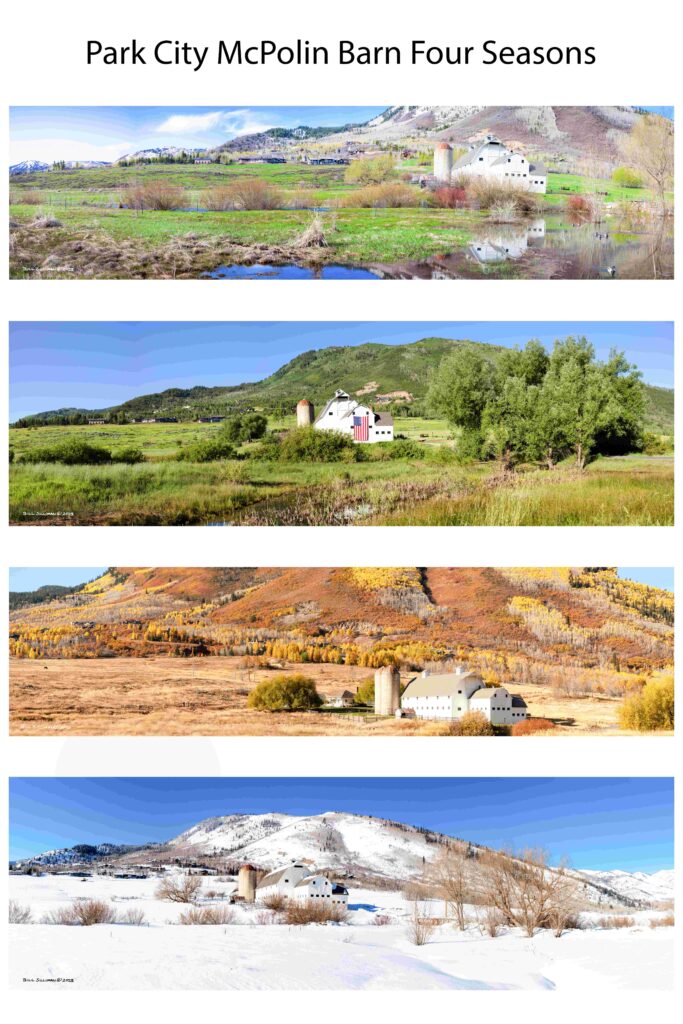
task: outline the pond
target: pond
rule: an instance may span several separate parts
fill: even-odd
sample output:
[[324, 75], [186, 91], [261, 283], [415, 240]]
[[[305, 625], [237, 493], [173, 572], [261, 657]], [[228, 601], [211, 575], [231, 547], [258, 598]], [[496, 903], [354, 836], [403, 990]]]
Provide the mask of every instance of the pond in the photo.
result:
[[519, 223], [485, 225], [476, 237], [458, 251], [435, 256], [423, 261], [408, 261], [396, 264], [377, 264], [372, 266], [383, 279], [450, 279], [492, 277], [514, 277], [524, 279], [673, 279], [673, 225], [671, 221], [661, 221], [645, 228], [610, 221], [603, 224], [582, 223], [570, 224], [563, 214], [550, 214]]
[[222, 265], [200, 276], [204, 278], [249, 280], [257, 279], [302, 280], [349, 280], [353, 279], [378, 280], [380, 275], [369, 268], [329, 264], [314, 266], [302, 266], [294, 264], [275, 265], [269, 264], [253, 264], [249, 265]]

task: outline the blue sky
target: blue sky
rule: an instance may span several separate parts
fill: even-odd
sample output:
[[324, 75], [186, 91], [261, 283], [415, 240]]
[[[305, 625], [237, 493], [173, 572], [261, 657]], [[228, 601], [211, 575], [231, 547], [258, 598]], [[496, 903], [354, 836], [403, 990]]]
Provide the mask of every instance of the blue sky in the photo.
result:
[[335, 127], [350, 123], [363, 123], [385, 110], [386, 106], [351, 107], [292, 106], [288, 107], [68, 107], [51, 106], [37, 107], [12, 107], [10, 115], [10, 163], [16, 163], [28, 159], [37, 159], [49, 162], [60, 159], [73, 160], [115, 160], [135, 150], [172, 145], [198, 148], [216, 145], [236, 136], [278, 127], [316, 126]]
[[355, 345], [371, 341], [393, 344], [407, 343], [429, 335], [471, 339], [514, 347], [536, 336], [550, 349], [555, 338], [572, 334], [586, 334], [595, 346], [599, 358], [606, 359], [612, 346], [625, 351], [629, 359], [638, 365], [648, 383], [673, 388], [673, 324], [669, 322], [314, 322], [80, 322], [17, 322], [10, 324], [10, 421], [29, 414], [61, 407], [103, 408], [140, 395], [173, 387], [228, 385], [263, 379], [301, 352], [336, 345]]
[[[49, 568], [39, 567], [17, 567], [10, 569], [10, 591], [31, 591], [48, 584], [70, 586], [89, 581], [104, 572], [106, 567], [53, 567]], [[673, 590], [673, 568], [632, 567], [619, 569], [619, 576], [645, 583], [650, 586]]]
[[555, 862], [566, 856], [575, 868], [642, 870], [651, 871], [673, 867], [673, 780], [657, 778], [484, 778], [426, 779], [384, 778], [18, 778], [10, 780], [10, 857], [15, 858], [81, 842], [139, 842], [167, 840], [205, 817], [224, 814], [277, 812], [305, 815], [337, 810], [377, 816], [423, 826], [493, 847], [543, 847]]
[[[340, 126], [346, 123], [363, 123], [389, 107], [388, 103], [382, 106], [349, 107], [345, 106], [233, 107], [216, 106], [198, 107], [64, 107], [60, 106], [12, 107], [10, 113], [10, 164], [37, 158], [49, 163], [56, 160], [115, 160], [126, 154], [139, 149], [171, 145], [199, 148], [217, 144], [236, 136], [275, 127], [320, 126]], [[652, 110], [673, 118], [673, 107], [645, 107]]]

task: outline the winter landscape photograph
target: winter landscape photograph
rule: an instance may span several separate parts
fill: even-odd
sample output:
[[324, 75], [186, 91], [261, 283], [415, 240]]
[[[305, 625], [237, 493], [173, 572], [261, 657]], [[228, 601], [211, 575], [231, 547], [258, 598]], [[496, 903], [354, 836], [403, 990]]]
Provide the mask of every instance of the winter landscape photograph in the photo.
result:
[[445, 990], [554, 990], [574, 993], [673, 988], [673, 779], [661, 778], [30, 778], [10, 779], [10, 985], [26, 989], [57, 983], [68, 989], [142, 989], [297, 990], [326, 989]]
[[14, 736], [170, 735], [522, 737], [674, 735], [674, 570], [657, 568], [577, 567], [446, 568], [442, 567], [218, 568], [35, 567], [10, 569], [10, 731]]
[[23, 525], [405, 526], [661, 526], [673, 524], [674, 424], [673, 323], [601, 321], [391, 322], [18, 322], [10, 325], [10, 522]]
[[404, 280], [415, 279], [669, 279], [673, 277], [673, 106], [464, 106], [316, 107], [12, 107], [10, 123], [10, 276], [22, 279]]

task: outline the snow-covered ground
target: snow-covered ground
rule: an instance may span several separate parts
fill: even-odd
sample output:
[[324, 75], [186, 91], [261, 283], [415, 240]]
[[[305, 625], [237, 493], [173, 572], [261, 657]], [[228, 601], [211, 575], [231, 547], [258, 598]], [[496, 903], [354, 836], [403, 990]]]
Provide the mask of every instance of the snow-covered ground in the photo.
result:
[[[32, 910], [34, 920], [78, 897], [107, 899], [121, 915], [130, 908], [143, 910], [147, 925], [97, 925], [86, 928], [43, 924], [11, 925], [10, 978], [12, 987], [43, 987], [46, 979], [74, 979], [61, 987], [85, 989], [450, 989], [562, 989], [566, 990], [667, 989], [673, 986], [673, 928], [649, 928], [649, 920], [657, 913], [641, 911], [632, 914], [634, 927], [607, 931], [593, 927], [598, 914], [586, 915], [588, 929], [570, 932], [558, 939], [548, 932], [539, 932], [530, 940], [517, 930], [505, 930], [494, 939], [482, 934], [474, 921], [477, 908], [467, 910], [472, 922], [463, 934], [448, 923], [437, 928], [425, 946], [414, 946], [408, 936], [409, 907], [401, 893], [351, 889], [349, 924], [299, 927], [259, 922], [265, 917], [259, 906], [234, 906], [234, 922], [228, 925], [185, 927], [176, 923], [184, 907], [154, 899], [158, 879], [76, 878], [44, 875], [10, 877], [10, 897]], [[205, 878], [204, 890], [231, 892], [235, 884]], [[389, 917], [389, 924], [377, 927], [377, 916]]]

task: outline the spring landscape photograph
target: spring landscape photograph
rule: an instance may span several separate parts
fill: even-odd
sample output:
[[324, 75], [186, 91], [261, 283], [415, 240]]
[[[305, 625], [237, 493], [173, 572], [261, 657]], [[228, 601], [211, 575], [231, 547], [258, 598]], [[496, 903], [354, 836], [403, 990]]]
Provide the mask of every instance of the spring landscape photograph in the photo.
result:
[[10, 276], [22, 279], [326, 279], [330, 280], [487, 279], [669, 279], [673, 277], [673, 107], [605, 106], [464, 106], [360, 107], [13, 107], [10, 121]]
[[10, 987], [39, 988], [49, 980], [69, 989], [374, 990], [547, 990], [576, 994], [673, 988], [673, 778], [515, 778], [10, 778]]
[[13, 736], [146, 735], [406, 736], [469, 737], [674, 736], [674, 602], [672, 569], [606, 567], [494, 568], [64, 568], [11, 569], [9, 630], [10, 730]]
[[458, 526], [671, 525], [673, 521], [674, 423], [673, 324], [668, 322], [172, 322], [17, 322], [10, 325], [10, 523], [25, 525], [139, 525], [290, 526], [407, 525]]

